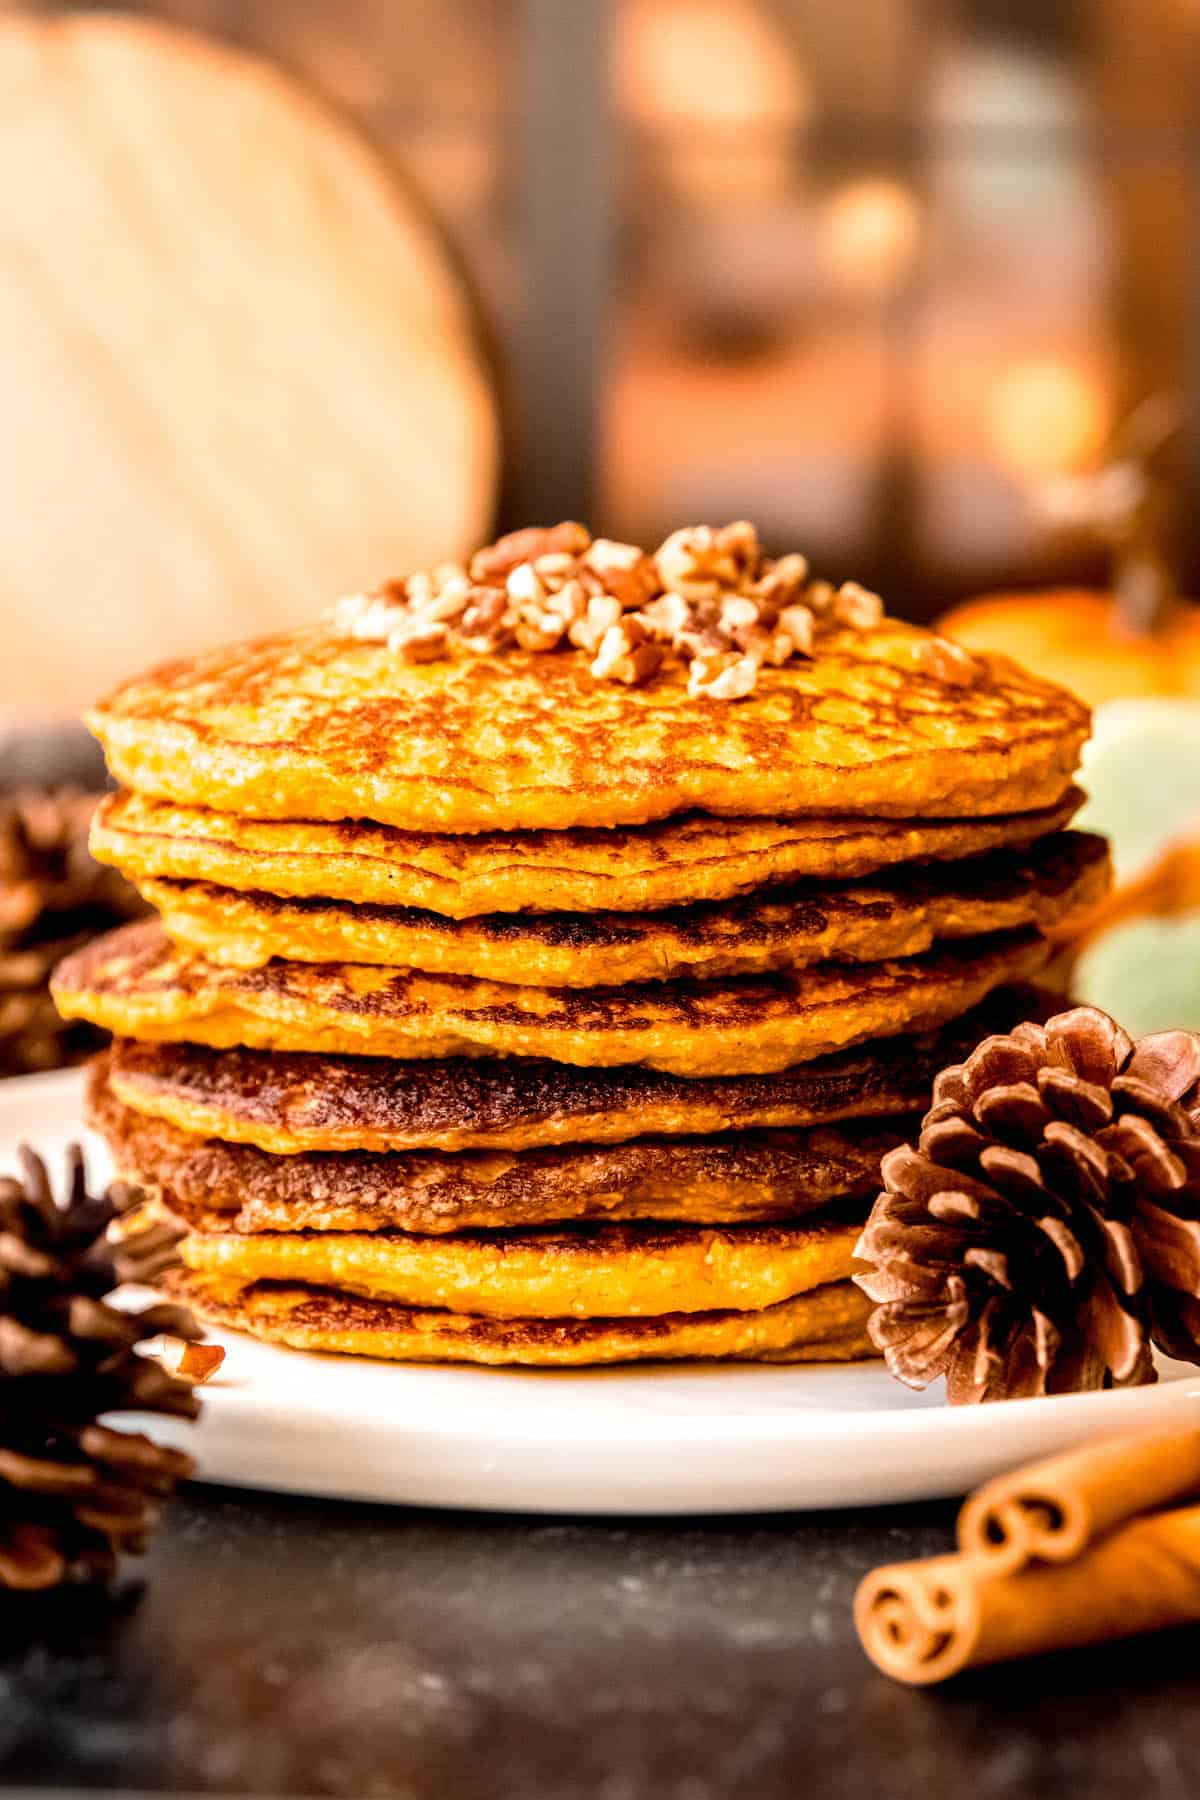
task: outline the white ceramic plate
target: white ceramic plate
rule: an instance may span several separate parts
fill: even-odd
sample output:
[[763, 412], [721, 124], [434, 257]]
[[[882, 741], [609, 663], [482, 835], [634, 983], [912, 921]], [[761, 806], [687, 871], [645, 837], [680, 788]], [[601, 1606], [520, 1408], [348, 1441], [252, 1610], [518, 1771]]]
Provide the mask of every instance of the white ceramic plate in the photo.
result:
[[[1157, 1387], [961, 1409], [947, 1409], [938, 1390], [917, 1396], [898, 1386], [877, 1363], [805, 1368], [702, 1365], [567, 1372], [523, 1372], [398, 1365], [280, 1350], [235, 1333], [220, 1332], [228, 1353], [222, 1372], [205, 1387], [205, 1415], [198, 1428], [155, 1419], [150, 1430], [193, 1451], [208, 1481], [350, 1499], [544, 1513], [711, 1513], [858, 1505], [950, 1496], [1017, 1462], [1123, 1429], [1200, 1423], [1200, 1370], [1164, 1363]], [[70, 1073], [0, 1083], [0, 1169], [8, 1169], [22, 1139], [54, 1158], [79, 1131], [79, 1076]], [[88, 1163], [98, 1181], [109, 1171], [105, 1151], [91, 1139]]]

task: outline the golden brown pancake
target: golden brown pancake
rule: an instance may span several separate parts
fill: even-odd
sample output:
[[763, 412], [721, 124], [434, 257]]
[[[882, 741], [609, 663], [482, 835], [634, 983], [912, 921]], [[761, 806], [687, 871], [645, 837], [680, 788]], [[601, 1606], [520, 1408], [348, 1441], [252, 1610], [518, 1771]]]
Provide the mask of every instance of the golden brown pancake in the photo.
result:
[[864, 962], [917, 955], [937, 942], [1032, 925], [1048, 932], [1097, 905], [1110, 888], [1108, 842], [1090, 833], [1064, 832], [1040, 841], [1024, 854], [1001, 852], [929, 870], [905, 870], [871, 884], [806, 883], [766, 890], [740, 899], [649, 913], [495, 914], [457, 922], [424, 910], [244, 893], [204, 883], [144, 880], [140, 888], [175, 943], [228, 967], [256, 968], [275, 958], [308, 963], [362, 963], [536, 986], [590, 988], [691, 977], [703, 979], [808, 967], [821, 961]]
[[286, 1158], [310, 1152], [505, 1149], [588, 1143], [616, 1143], [646, 1135], [694, 1135], [767, 1128], [797, 1128], [927, 1109], [934, 1075], [943, 1067], [962, 1060], [985, 1036], [1008, 1033], [1022, 1019], [1045, 1019], [1061, 1007], [1057, 996], [1029, 986], [1004, 989], [939, 1031], [883, 1039], [775, 1074], [691, 1080], [643, 1068], [581, 1069], [536, 1059], [461, 1059], [404, 1063], [380, 1057], [344, 1057], [117, 1041], [109, 1052], [109, 1088], [125, 1106], [193, 1134], [256, 1147]]
[[643, 1138], [620, 1144], [509, 1151], [418, 1152], [310, 1151], [285, 1157], [192, 1134], [124, 1106], [109, 1090], [103, 1056], [89, 1073], [87, 1122], [105, 1138], [122, 1178], [162, 1192], [170, 1207], [197, 1230], [248, 1233], [297, 1231], [366, 1232], [404, 1230], [428, 1234], [534, 1225], [586, 1218], [671, 1220], [710, 1223], [795, 1219], [848, 1198], [871, 1198], [878, 1188], [881, 1155], [914, 1135], [916, 1115], [803, 1130], [758, 1130], [705, 1137]]
[[1047, 961], [1048, 947], [1035, 931], [1018, 931], [944, 945], [921, 957], [859, 965], [822, 964], [795, 974], [580, 990], [506, 986], [462, 976], [429, 975], [346, 964], [320, 966], [277, 961], [257, 970], [226, 970], [174, 949], [157, 923], [145, 920], [108, 934], [67, 959], [55, 973], [52, 990], [64, 1018], [82, 1017], [116, 1034], [148, 1040], [418, 1058], [488, 1053], [540, 1057], [588, 1067], [636, 1063], [689, 1076], [770, 1072], [889, 1032], [930, 1029], [965, 1011], [999, 984], [1032, 976]]
[[453, 919], [495, 912], [584, 912], [611, 909], [647, 911], [693, 902], [725, 900], [773, 882], [795, 879], [853, 880], [897, 864], [968, 857], [1001, 848], [1026, 849], [1034, 840], [1065, 827], [1084, 800], [1081, 790], [1071, 787], [1058, 805], [1038, 811], [976, 819], [914, 821], [834, 818], [719, 819], [696, 814], [660, 823], [626, 828], [481, 834], [463, 837], [401, 831], [363, 821], [323, 822], [259, 821], [123, 792], [106, 797], [92, 821], [91, 849], [99, 860], [116, 865], [132, 878], [207, 881], [236, 890], [426, 909]]
[[520, 652], [477, 656], [460, 647], [447, 661], [411, 665], [383, 646], [340, 638], [324, 627], [306, 629], [167, 664], [119, 689], [88, 716], [120, 783], [150, 796], [253, 818], [338, 820], [365, 816], [402, 829], [458, 833], [636, 824], [695, 809], [728, 816], [864, 814], [905, 819], [1004, 813], [1054, 806], [1069, 786], [1090, 721], [1082, 703], [1003, 659], [982, 658], [970, 684], [920, 670], [920, 648], [930, 634], [888, 619], [876, 628], [836, 630], [820, 639], [814, 656], [761, 670], [754, 694], [735, 702], [688, 696], [686, 669], [671, 661], [642, 688], [595, 680], [584, 657]]
[[499, 1318], [607, 1318], [720, 1310], [756, 1310], [851, 1275], [863, 1220], [854, 1223], [830, 1220], [804, 1224], [666, 1225], [655, 1223], [579, 1223], [490, 1233], [468, 1232], [436, 1236], [396, 1233], [189, 1234], [179, 1247], [185, 1265], [199, 1272], [246, 1283], [259, 1280], [295, 1282], [365, 1297]]
[[404, 1361], [571, 1367], [649, 1360], [709, 1358], [776, 1362], [849, 1361], [875, 1355], [865, 1330], [871, 1304], [852, 1281], [839, 1281], [756, 1312], [731, 1311], [615, 1319], [498, 1319], [361, 1298], [300, 1284], [237, 1281], [181, 1269], [168, 1272], [163, 1285], [202, 1316], [267, 1341], [302, 1349]]

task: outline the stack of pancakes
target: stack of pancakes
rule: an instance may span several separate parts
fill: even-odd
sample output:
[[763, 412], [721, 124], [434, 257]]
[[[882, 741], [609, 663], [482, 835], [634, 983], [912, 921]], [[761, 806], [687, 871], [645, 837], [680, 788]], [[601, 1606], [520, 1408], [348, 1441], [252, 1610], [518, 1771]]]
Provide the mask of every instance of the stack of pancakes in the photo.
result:
[[810, 656], [763, 669], [755, 692], [731, 702], [693, 693], [669, 664], [642, 687], [596, 680], [586, 657], [513, 649], [412, 664], [382, 645], [317, 627], [162, 668], [117, 692], [92, 715], [122, 789], [99, 812], [92, 847], [133, 879], [158, 914], [85, 948], [58, 972], [58, 1005], [117, 1034], [91, 1075], [90, 1111], [125, 1177], [156, 1191], [190, 1226], [175, 1286], [203, 1315], [289, 1345], [399, 1358], [558, 1365], [666, 1357], [837, 1359], [867, 1354], [866, 1301], [851, 1282], [853, 1248], [887, 1149], [910, 1134], [937, 1069], [1018, 1016], [1004, 985], [1035, 976], [1053, 932], [1106, 890], [1104, 842], [1066, 829], [1082, 795], [1070, 784], [1088, 721], [1076, 701], [999, 660], [946, 669], [919, 654], [929, 635], [889, 620], [823, 634]]

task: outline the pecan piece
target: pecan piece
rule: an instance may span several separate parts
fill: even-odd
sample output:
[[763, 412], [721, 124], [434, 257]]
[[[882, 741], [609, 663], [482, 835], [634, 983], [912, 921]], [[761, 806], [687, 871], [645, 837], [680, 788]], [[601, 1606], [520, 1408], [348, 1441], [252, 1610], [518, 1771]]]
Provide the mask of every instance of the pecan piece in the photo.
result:
[[690, 664], [688, 690], [690, 697], [705, 696], [720, 700], [731, 700], [745, 697], [754, 691], [758, 676], [758, 664], [751, 656], [744, 656], [734, 659], [697, 658]]
[[571, 624], [568, 634], [571, 642], [595, 657], [607, 632], [618, 625], [622, 615], [621, 604], [615, 597], [605, 594], [591, 595], [588, 600], [585, 614]]
[[802, 655], [810, 655], [813, 648], [815, 629], [815, 621], [812, 613], [806, 605], [794, 604], [781, 609], [777, 622], [778, 629], [786, 633], [793, 645], [796, 652]]
[[521, 609], [514, 627], [516, 641], [520, 647], [533, 651], [544, 651], [557, 648], [562, 641], [567, 628], [567, 620], [560, 615], [531, 604]]
[[457, 627], [466, 645], [478, 653], [487, 653], [498, 649], [511, 638], [511, 609], [507, 594], [503, 589], [485, 586], [471, 588], [469, 603]]
[[859, 629], [869, 629], [879, 624], [884, 612], [883, 601], [879, 595], [854, 581], [846, 581], [840, 586], [833, 598], [830, 609], [832, 618], [837, 624]]
[[477, 552], [470, 562], [470, 574], [476, 582], [492, 582], [504, 578], [521, 563], [534, 562], [541, 557], [561, 552], [579, 556], [588, 546], [591, 536], [583, 525], [572, 521], [565, 521], [551, 527], [528, 527], [510, 533]]
[[914, 661], [917, 672], [931, 677], [948, 685], [961, 686], [973, 685], [981, 673], [981, 665], [976, 657], [961, 645], [939, 636], [917, 640]]
[[449, 654], [449, 635], [445, 624], [412, 619], [396, 627], [387, 640], [389, 650], [398, 655], [402, 661], [412, 664], [419, 664], [445, 659]]
[[629, 685], [637, 685], [644, 681], [660, 667], [663, 654], [659, 646], [651, 641], [644, 628], [633, 617], [626, 617], [621, 624], [612, 626], [605, 632], [595, 659], [591, 665], [591, 672], [598, 679], [618, 680]]
[[624, 609], [631, 611], [641, 607], [659, 591], [660, 584], [654, 563], [636, 546], [605, 539], [596, 539], [581, 559], [586, 573], [594, 576], [601, 590], [618, 599]]
[[764, 564], [763, 572], [753, 586], [754, 593], [766, 603], [785, 607], [801, 598], [808, 579], [809, 567], [807, 558], [797, 552]]

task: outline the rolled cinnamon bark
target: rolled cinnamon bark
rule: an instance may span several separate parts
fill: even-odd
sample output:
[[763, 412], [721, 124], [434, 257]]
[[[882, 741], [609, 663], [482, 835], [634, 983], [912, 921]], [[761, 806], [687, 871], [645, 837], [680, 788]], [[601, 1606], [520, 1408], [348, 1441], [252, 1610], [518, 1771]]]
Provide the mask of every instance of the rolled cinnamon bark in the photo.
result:
[[1092, 1541], [1135, 1516], [1200, 1494], [1200, 1430], [1121, 1437], [1084, 1446], [994, 1479], [967, 1500], [958, 1516], [957, 1533], [959, 1548], [965, 1555], [989, 1557], [995, 1570], [1015, 1571], [1031, 1561], [1062, 1562], [1076, 1558]]
[[956, 1555], [882, 1568], [865, 1577], [856, 1596], [855, 1619], [865, 1650], [882, 1671], [913, 1686], [935, 1683], [971, 1667], [1148, 1632], [1200, 1619], [1200, 1506], [1139, 1517], [1096, 1542], [1072, 1562], [1028, 1567], [1017, 1573], [997, 1567], [993, 1555]]

